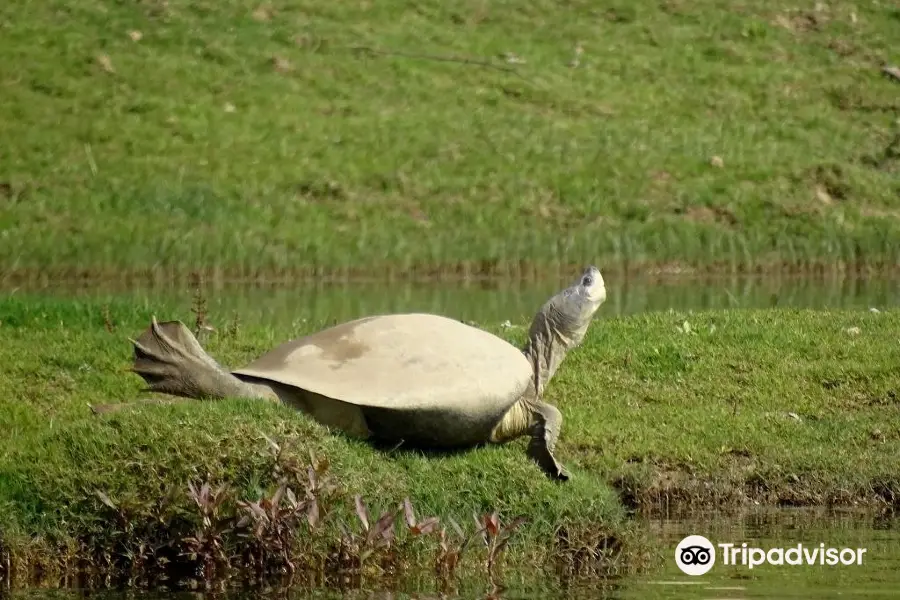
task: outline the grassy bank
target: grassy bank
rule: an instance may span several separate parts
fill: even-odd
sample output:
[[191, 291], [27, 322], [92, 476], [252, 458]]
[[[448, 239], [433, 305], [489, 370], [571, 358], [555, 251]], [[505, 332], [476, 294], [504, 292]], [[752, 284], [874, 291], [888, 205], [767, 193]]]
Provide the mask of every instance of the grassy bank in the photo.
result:
[[[51, 575], [78, 568], [146, 578], [167, 569], [183, 577], [219, 576], [234, 566], [241, 577], [289, 568], [351, 575], [401, 577], [412, 562], [417, 576], [434, 568], [447, 576], [466, 537], [472, 539], [455, 572], [483, 574], [489, 550], [479, 539], [473, 519], [498, 512], [501, 538], [518, 516], [527, 518], [497, 563], [549, 566], [582, 572], [613, 572], [628, 568], [621, 551], [639, 541], [613, 489], [600, 478], [585, 477], [564, 488], [545, 479], [526, 458], [523, 450], [494, 448], [463, 456], [426, 457], [405, 451], [374, 451], [365, 444], [332, 434], [289, 409], [239, 400], [152, 407], [100, 417], [93, 416], [87, 403], [126, 401], [139, 395], [141, 383], [126, 371], [130, 352], [127, 337], [145, 326], [151, 312], [124, 302], [102, 305], [13, 296], [0, 303], [0, 333], [5, 375], [0, 382], [0, 414], [9, 434], [0, 443], [0, 552], [10, 552], [12, 568], [20, 579], [37, 567]], [[315, 496], [317, 519], [303, 506], [296, 514], [273, 517], [263, 532], [230, 531], [247, 512], [237, 501], [272, 500], [284, 478], [298, 503]], [[359, 494], [368, 508], [370, 524], [408, 499], [419, 521], [438, 516], [441, 527], [426, 535], [411, 536], [403, 513], [395, 515], [396, 544], [379, 548], [380, 535], [367, 540], [354, 503]], [[208, 340], [210, 350], [228, 362], [239, 362], [272, 344], [283, 331], [225, 325], [222, 336]], [[325, 463], [335, 489], [308, 491], [308, 466]], [[222, 502], [195, 501], [189, 486], [201, 490], [204, 484], [228, 486]], [[288, 489], [282, 491], [281, 512], [288, 512]], [[282, 448], [283, 456], [276, 461], [269, 439]], [[439, 539], [440, 528], [446, 528], [446, 542]], [[296, 322], [301, 329], [320, 326]], [[451, 520], [463, 529], [461, 538]]]
[[199, 269], [230, 276], [327, 273], [342, 275], [526, 272], [593, 259], [610, 271], [655, 267], [747, 269], [841, 264], [846, 268], [898, 263], [897, 83], [879, 73], [881, 64], [898, 60], [890, 44], [900, 36], [900, 13], [888, 3], [802, 3], [788, 10], [782, 2], [665, 2], [456, 4], [435, 2], [326, 5], [310, 2], [71, 2], [52, 0], [40, 3], [7, 2], [0, 9], [0, 51], [11, 58], [0, 65], [0, 272], [26, 279], [41, 270], [59, 275], [119, 277], [125, 271], [163, 276]]
[[[452, 517], [472, 534], [473, 516], [498, 511], [502, 523], [527, 517], [502, 558], [508, 562], [604, 572], [632, 569], [644, 559], [644, 547], [625, 514], [626, 507], [650, 508], [676, 502], [712, 506], [749, 502], [810, 504], [855, 503], [896, 506], [900, 488], [895, 459], [900, 453], [897, 385], [900, 321], [896, 312], [733, 311], [690, 314], [665, 313], [596, 321], [584, 346], [568, 358], [547, 394], [566, 416], [558, 452], [575, 476], [562, 487], [547, 481], [525, 457], [523, 443], [441, 457], [377, 450], [326, 431], [290, 410], [246, 401], [186, 402], [94, 417], [87, 404], [133, 400], [139, 395], [140, 381], [125, 371], [131, 355], [127, 339], [145, 327], [151, 314], [193, 322], [188, 305], [171, 303], [155, 308], [13, 296], [0, 302], [0, 357], [6, 373], [0, 381], [0, 409], [8, 435], [0, 439], [0, 525], [3, 547], [22, 571], [37, 564], [52, 572], [82, 560], [97, 567], [151, 569], [163, 557], [194, 573], [217, 556], [211, 532], [242, 511], [235, 501], [271, 498], [283, 476], [291, 480], [297, 498], [303, 499], [311, 450], [340, 487], [321, 502], [330, 509], [321, 527], [307, 534], [303, 511], [299, 539], [287, 542], [268, 530], [266, 566], [279, 566], [278, 544], [297, 543], [312, 564], [357, 568], [359, 555], [342, 554], [340, 522], [361, 533], [352, 498], [359, 493], [376, 515], [408, 498], [420, 519], [437, 515], [455, 541]], [[224, 364], [240, 364], [282, 339], [321, 327], [289, 317], [284, 326], [224, 325], [204, 343]], [[434, 565], [441, 553], [437, 538], [409, 538], [400, 514], [397, 526], [400, 548], [366, 562], [364, 573], [403, 572], [404, 562]], [[233, 494], [206, 523], [187, 486], [227, 485]], [[249, 539], [225, 532], [222, 542], [238, 565], [260, 561]], [[485, 545], [478, 541], [460, 568], [484, 570]], [[520, 344], [525, 330], [488, 325], [494, 332]], [[185, 540], [203, 534], [207, 542], [191, 561]], [[285, 447], [290, 461], [275, 461], [266, 437]], [[218, 323], [228, 323], [225, 315], [208, 315]]]

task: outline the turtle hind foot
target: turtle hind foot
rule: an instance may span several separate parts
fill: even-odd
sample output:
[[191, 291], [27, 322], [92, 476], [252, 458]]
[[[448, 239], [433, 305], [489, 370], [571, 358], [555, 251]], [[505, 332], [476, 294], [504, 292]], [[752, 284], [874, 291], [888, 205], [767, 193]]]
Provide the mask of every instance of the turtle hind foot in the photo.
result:
[[153, 317], [150, 327], [135, 340], [131, 340], [134, 347], [134, 359], [132, 370], [144, 379], [150, 391], [191, 398], [220, 398], [228, 395], [231, 387], [240, 382], [224, 370], [205, 352], [191, 332], [179, 320], [160, 323]]
[[534, 423], [532, 427], [531, 436], [527, 452], [528, 456], [537, 463], [547, 476], [556, 481], [566, 481], [570, 478], [565, 468], [558, 462], [554, 455], [555, 444], [561, 428], [562, 416], [558, 409], [551, 405], [544, 403], [538, 403], [533, 409]]
[[562, 466], [548, 449], [546, 444], [532, 440], [528, 448], [528, 454], [538, 465], [549, 478], [556, 481], [568, 481], [569, 475], [566, 469]]

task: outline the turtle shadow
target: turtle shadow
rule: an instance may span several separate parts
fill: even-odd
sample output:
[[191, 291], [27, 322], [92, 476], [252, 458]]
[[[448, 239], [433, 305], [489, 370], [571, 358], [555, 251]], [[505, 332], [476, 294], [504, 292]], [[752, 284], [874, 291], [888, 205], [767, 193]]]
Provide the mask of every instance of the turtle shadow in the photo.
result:
[[471, 446], [455, 447], [435, 447], [420, 443], [381, 439], [377, 438], [368, 440], [369, 445], [376, 451], [393, 457], [402, 456], [433, 458], [443, 458], [460, 456], [486, 446], [487, 444], [479, 444]]

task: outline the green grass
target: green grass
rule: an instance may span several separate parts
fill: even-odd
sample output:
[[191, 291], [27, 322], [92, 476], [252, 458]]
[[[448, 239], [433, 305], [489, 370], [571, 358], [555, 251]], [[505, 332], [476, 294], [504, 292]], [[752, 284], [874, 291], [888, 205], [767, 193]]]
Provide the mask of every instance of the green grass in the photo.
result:
[[[17, 0], [0, 7], [0, 108], [0, 269], [9, 277], [45, 272], [115, 277], [126, 271], [169, 274], [194, 270], [252, 277], [282, 272], [366, 274], [432, 271], [503, 272], [596, 261], [608, 271], [658, 266], [741, 268], [807, 267], [813, 264], [897, 265], [900, 215], [897, 151], [897, 83], [879, 73], [880, 64], [900, 60], [892, 43], [900, 36], [900, 13], [889, 3], [831, 3], [817, 11], [809, 1], [790, 11], [780, 2], [581, 2], [345, 3], [154, 0], [132, 3]], [[359, 46], [379, 51], [472, 58], [510, 69], [360, 51]], [[584, 50], [577, 69], [568, 65], [579, 42]], [[505, 51], [522, 57], [524, 65], [504, 62]]]
[[[0, 362], [5, 365], [0, 384], [0, 409], [7, 435], [0, 437], [0, 528], [7, 547], [27, 558], [29, 548], [81, 538], [102, 548], [122, 542], [122, 533], [94, 492], [103, 490], [114, 502], [135, 506], [134, 524], [153, 514], [176, 535], [193, 522], [182, 515], [191, 510], [186, 492], [188, 481], [226, 482], [239, 497], [252, 499], [272, 488], [271, 466], [263, 435], [290, 443], [301, 460], [310, 449], [329, 460], [332, 472], [348, 494], [360, 493], [376, 510], [410, 498], [418, 513], [471, 522], [471, 513], [498, 510], [505, 519], [524, 514], [530, 522], [516, 537], [508, 559], [519, 565], [548, 562], [609, 535], [626, 542], [623, 557], [637, 561], [644, 551], [626, 516], [626, 507], [652, 508], [668, 502], [712, 506], [757, 501], [766, 504], [895, 504], [900, 491], [895, 459], [900, 455], [900, 393], [898, 381], [900, 315], [896, 312], [779, 310], [649, 314], [594, 321], [584, 346], [569, 356], [546, 394], [566, 417], [557, 453], [574, 474], [567, 485], [551, 484], [524, 455], [524, 441], [448, 456], [428, 456], [400, 451], [380, 451], [328, 431], [289, 409], [247, 401], [186, 402], [95, 417], [87, 404], [129, 401], [140, 395], [141, 381], [126, 371], [130, 358], [129, 338], [146, 327], [151, 314], [192, 322], [188, 307], [170, 300], [151, 309], [124, 301], [109, 302], [12, 295], [0, 302]], [[233, 333], [224, 325], [204, 343], [223, 364], [236, 365], [256, 356], [277, 342], [323, 326], [292, 317], [268, 326], [245, 323]], [[520, 345], [528, 321], [519, 319], [510, 330], [491, 325], [489, 329]], [[167, 513], [153, 504], [170, 492], [183, 512]], [[352, 519], [352, 503], [335, 505], [336, 518]], [[560, 546], [560, 528], [569, 532], [569, 547]], [[227, 323], [227, 315], [210, 314], [209, 319]]]
[[596, 327], [586, 348], [572, 357], [556, 383], [555, 398], [567, 417], [564, 458], [588, 472], [603, 473], [624, 489], [626, 498], [641, 505], [685, 501], [688, 505], [754, 501], [775, 504], [843, 504], [855, 502], [896, 505], [900, 483], [895, 461], [900, 454], [900, 390], [898, 386], [900, 347], [898, 312], [778, 310], [652, 314], [621, 319]]

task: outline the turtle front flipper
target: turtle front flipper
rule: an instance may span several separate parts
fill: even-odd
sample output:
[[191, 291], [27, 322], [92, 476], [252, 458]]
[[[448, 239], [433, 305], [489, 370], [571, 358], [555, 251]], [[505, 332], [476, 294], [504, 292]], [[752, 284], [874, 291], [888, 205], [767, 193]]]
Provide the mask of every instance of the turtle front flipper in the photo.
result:
[[191, 398], [205, 398], [216, 399], [229, 397], [260, 398], [277, 401], [278, 397], [270, 388], [241, 381], [223, 368], [204, 351], [197, 340], [181, 321], [171, 321], [160, 323], [153, 317], [150, 327], [136, 340], [131, 340], [134, 346], [134, 362], [132, 370], [146, 380], [150, 391]]
[[565, 469], [556, 459], [554, 455], [555, 445], [561, 429], [562, 421], [562, 415], [558, 409], [547, 403], [539, 402], [532, 405], [532, 423], [530, 431], [531, 437], [527, 452], [529, 457], [533, 459], [551, 479], [562, 481], [568, 480], [569, 476]]

